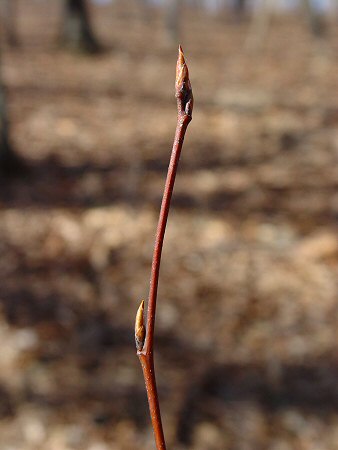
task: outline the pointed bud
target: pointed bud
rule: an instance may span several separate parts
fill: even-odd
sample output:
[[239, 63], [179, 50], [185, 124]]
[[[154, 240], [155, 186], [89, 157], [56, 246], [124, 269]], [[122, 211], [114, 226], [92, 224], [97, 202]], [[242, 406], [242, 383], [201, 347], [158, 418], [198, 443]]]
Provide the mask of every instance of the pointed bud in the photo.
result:
[[177, 58], [176, 73], [176, 91], [182, 88], [183, 82], [187, 82], [186, 83], [190, 82], [189, 79], [189, 72], [186, 63], [182, 48], [183, 47], [179, 46], [178, 59]]
[[144, 316], [144, 302], [143, 299], [139, 307], [136, 315], [135, 326], [135, 339], [136, 347], [138, 351], [141, 351], [143, 347], [145, 339], [145, 335]]
[[179, 46], [178, 58], [176, 68], [176, 77], [175, 86], [176, 96], [178, 104], [178, 109], [180, 114], [191, 116], [192, 112], [193, 104], [193, 98], [191, 85], [189, 77], [189, 72], [181, 46]]

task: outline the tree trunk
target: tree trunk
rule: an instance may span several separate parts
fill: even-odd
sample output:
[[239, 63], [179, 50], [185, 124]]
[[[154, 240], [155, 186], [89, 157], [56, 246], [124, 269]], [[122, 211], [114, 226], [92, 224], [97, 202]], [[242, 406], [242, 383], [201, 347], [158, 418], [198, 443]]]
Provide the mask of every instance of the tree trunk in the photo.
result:
[[95, 36], [90, 23], [89, 13], [86, 0], [65, 0], [65, 5], [62, 34], [62, 40], [65, 45], [75, 50], [79, 50], [88, 53], [97, 53], [102, 49]]
[[236, 15], [240, 18], [242, 18], [246, 11], [247, 4], [247, 0], [234, 0], [234, 8]]
[[9, 139], [9, 123], [7, 113], [5, 94], [4, 88], [0, 79], [0, 174], [3, 176], [12, 176], [23, 172], [25, 168], [25, 165], [21, 159], [14, 151]]
[[252, 50], [256, 50], [260, 49], [262, 45], [267, 34], [271, 18], [272, 0], [261, 0], [259, 5], [253, 13], [250, 26], [245, 45], [247, 49]]
[[[273, 0], [261, 0], [259, 5], [253, 16], [249, 34], [246, 41], [246, 44], [249, 49], [258, 49], [263, 43], [267, 33], [271, 19]], [[301, 0], [301, 5], [307, 19], [311, 31], [316, 38], [322, 37], [326, 32], [326, 26], [319, 14], [315, 10], [310, 0]]]
[[18, 41], [16, 29], [16, 18], [17, 0], [2, 0], [1, 11], [3, 26], [5, 33], [5, 37], [7, 41], [10, 46], [15, 47], [18, 45]]
[[167, 0], [166, 4], [165, 19], [165, 26], [168, 40], [172, 44], [178, 45], [180, 36], [180, 23], [179, 19], [181, 3], [181, 0]]
[[315, 37], [320, 37], [326, 34], [326, 30], [325, 24], [319, 14], [315, 11], [314, 7], [311, 3], [311, 0], [301, 0], [302, 5], [305, 12], [306, 16], [310, 29], [312, 33]]

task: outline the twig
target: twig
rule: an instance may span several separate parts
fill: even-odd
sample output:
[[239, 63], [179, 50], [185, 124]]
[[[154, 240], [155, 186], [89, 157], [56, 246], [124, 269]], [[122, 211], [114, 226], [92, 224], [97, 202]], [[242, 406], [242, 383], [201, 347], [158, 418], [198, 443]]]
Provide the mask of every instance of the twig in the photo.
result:
[[158, 450], [165, 450], [166, 447], [162, 425], [155, 375], [153, 354], [156, 305], [161, 256], [166, 226], [175, 179], [179, 160], [186, 130], [192, 118], [193, 100], [192, 90], [189, 78], [189, 74], [181, 46], [179, 51], [176, 69], [176, 76], [175, 89], [177, 102], [178, 114], [176, 131], [163, 196], [155, 241], [155, 246], [153, 256], [148, 303], [146, 329], [144, 325], [144, 302], [142, 301], [137, 313], [135, 325], [135, 338], [138, 356], [142, 367], [147, 393], [151, 418], [155, 437], [156, 445]]

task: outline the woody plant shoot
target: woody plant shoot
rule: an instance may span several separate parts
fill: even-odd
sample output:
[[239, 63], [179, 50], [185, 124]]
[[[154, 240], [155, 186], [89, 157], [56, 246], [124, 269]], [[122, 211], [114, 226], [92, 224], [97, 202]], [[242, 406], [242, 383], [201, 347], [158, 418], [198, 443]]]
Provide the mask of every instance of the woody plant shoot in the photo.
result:
[[178, 113], [176, 130], [162, 201], [156, 235], [151, 271], [146, 324], [144, 324], [144, 301], [142, 301], [137, 312], [135, 324], [135, 339], [137, 352], [143, 372], [146, 388], [151, 419], [155, 438], [156, 446], [158, 450], [165, 450], [166, 447], [161, 418], [156, 382], [154, 363], [154, 336], [157, 295], [161, 257], [165, 232], [176, 175], [180, 156], [186, 131], [189, 124], [192, 119], [193, 101], [192, 91], [188, 69], [181, 46], [179, 48], [176, 70], [175, 92]]

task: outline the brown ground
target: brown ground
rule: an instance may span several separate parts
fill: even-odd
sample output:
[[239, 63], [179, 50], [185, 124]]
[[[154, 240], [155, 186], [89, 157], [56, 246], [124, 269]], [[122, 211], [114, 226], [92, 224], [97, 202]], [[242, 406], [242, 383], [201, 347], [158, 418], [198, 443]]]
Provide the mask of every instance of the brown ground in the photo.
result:
[[[188, 131], [167, 232], [161, 276], [157, 325], [156, 361], [162, 409], [169, 448], [203, 450], [333, 450], [338, 448], [338, 300], [337, 289], [338, 259], [338, 31], [332, 28], [326, 41], [314, 42], [303, 24], [290, 19], [274, 23], [260, 53], [242, 52], [248, 25], [187, 13], [183, 41], [190, 68], [195, 97], [194, 119]], [[19, 11], [20, 49], [4, 51], [4, 77], [8, 90], [13, 143], [33, 168], [27, 176], [0, 185], [0, 297], [1, 303], [0, 340], [0, 449], [5, 450], [147, 450], [154, 448], [141, 372], [133, 343], [133, 321], [140, 299], [147, 295], [153, 241], [162, 189], [176, 120], [173, 85], [176, 51], [166, 45], [160, 18], [144, 21], [136, 8], [110, 7], [95, 12], [96, 31], [109, 50], [97, 58], [69, 54], [55, 45], [58, 22], [58, 2], [21, 1]]]

